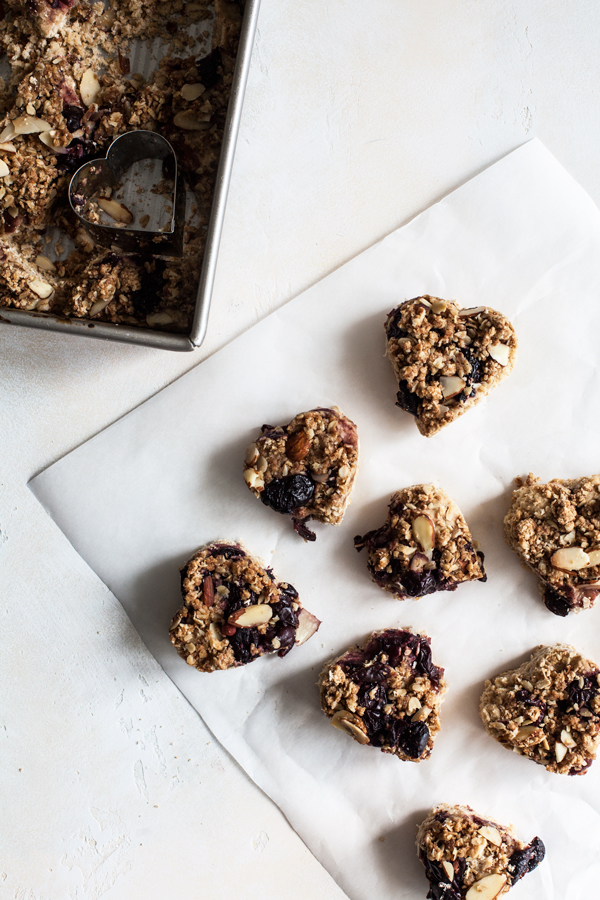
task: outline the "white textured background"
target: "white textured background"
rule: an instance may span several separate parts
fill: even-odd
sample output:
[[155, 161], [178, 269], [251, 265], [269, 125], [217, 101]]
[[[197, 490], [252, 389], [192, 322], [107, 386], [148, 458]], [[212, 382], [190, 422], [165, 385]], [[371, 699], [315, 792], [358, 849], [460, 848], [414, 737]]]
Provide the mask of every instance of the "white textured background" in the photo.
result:
[[263, 0], [227, 214], [208, 336], [196, 354], [179, 355], [0, 326], [0, 899], [13, 900], [162, 900], [169, 897], [264, 900], [342, 900], [344, 895], [317, 864], [276, 809], [226, 755], [141, 644], [118, 603], [68, 545], [25, 486], [31, 476], [132, 408], [287, 300], [524, 141], [536, 135], [594, 198], [600, 201], [600, 111], [598, 107], [600, 7], [595, 0], [462, 0]]

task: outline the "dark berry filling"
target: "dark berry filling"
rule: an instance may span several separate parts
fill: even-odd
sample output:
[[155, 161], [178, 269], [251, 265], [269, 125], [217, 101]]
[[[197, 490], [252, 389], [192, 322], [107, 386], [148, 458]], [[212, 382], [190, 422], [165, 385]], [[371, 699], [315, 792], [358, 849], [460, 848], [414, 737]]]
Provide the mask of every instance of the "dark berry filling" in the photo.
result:
[[426, 875], [430, 883], [430, 888], [427, 896], [427, 900], [462, 900], [463, 895], [462, 891], [464, 874], [466, 867], [466, 860], [459, 858], [455, 861], [456, 871], [451, 882], [445, 869], [441, 864], [428, 859], [425, 854], [421, 851], [419, 855], [425, 867]]
[[540, 838], [536, 836], [527, 847], [522, 850], [515, 850], [511, 856], [507, 867], [513, 884], [525, 875], [532, 871], [541, 863], [545, 856], [545, 848], [544, 844]]
[[430, 733], [426, 723], [412, 722], [409, 717], [397, 718], [384, 711], [390, 700], [387, 688], [387, 681], [393, 667], [397, 666], [403, 654], [408, 654], [414, 675], [428, 675], [433, 685], [438, 686], [443, 670], [433, 664], [428, 639], [402, 630], [388, 630], [374, 637], [363, 650], [350, 650], [338, 663], [352, 681], [359, 686], [357, 697], [359, 705], [364, 708], [363, 719], [371, 745], [379, 747], [387, 746], [401, 750], [408, 757], [416, 759], [423, 755], [428, 745]]
[[289, 513], [307, 504], [313, 497], [315, 490], [315, 484], [310, 477], [304, 474], [296, 474], [273, 480], [266, 485], [260, 495], [261, 501], [266, 505], [280, 513]]
[[546, 587], [543, 600], [546, 606], [551, 612], [560, 617], [566, 617], [573, 607], [570, 599], [559, 593], [551, 587]]
[[542, 700], [534, 696], [532, 693], [525, 689], [521, 689], [515, 693], [515, 699], [519, 702], [526, 706], [540, 708], [541, 713], [536, 721], [541, 722], [545, 716], [547, 711], [547, 704]]
[[[408, 568], [405, 559], [392, 558], [384, 570], [377, 569], [371, 560], [367, 562], [367, 567], [376, 582], [383, 587], [393, 587], [406, 596], [419, 597], [440, 591], [456, 591], [457, 583], [446, 579], [439, 568], [441, 557], [441, 551], [436, 548], [432, 554], [432, 562], [436, 564], [435, 568], [430, 569], [414, 570]], [[355, 548], [359, 553], [365, 546], [370, 550], [383, 548], [393, 540], [391, 526], [387, 523], [379, 529], [370, 532], [363, 536], [355, 536], [354, 541]], [[485, 581], [488, 576], [484, 575], [480, 580]], [[394, 513], [402, 511], [394, 509]]]
[[196, 66], [198, 71], [199, 79], [206, 89], [210, 89], [218, 82], [220, 75], [220, 68], [222, 60], [220, 48], [216, 47], [208, 55], [197, 61]]
[[583, 686], [580, 686], [579, 679], [572, 681], [568, 686], [566, 692], [568, 695], [557, 704], [560, 710], [563, 714], [574, 713], [581, 713], [581, 710], [585, 709], [595, 715], [595, 713], [591, 706], [592, 699], [598, 695], [599, 687], [595, 673], [592, 675], [587, 675], [583, 677]]
[[420, 398], [410, 390], [406, 381], [400, 380], [397, 395], [396, 406], [408, 412], [414, 416], [418, 416], [420, 407]]
[[63, 116], [65, 117], [67, 129], [71, 134], [82, 127], [82, 121], [84, 113], [84, 109], [78, 106], [65, 104], [63, 107]]
[[70, 143], [64, 152], [59, 154], [57, 158], [57, 167], [59, 171], [73, 174], [79, 168], [85, 163], [102, 155], [99, 145], [94, 141], [83, 141], [78, 138], [74, 138]]
[[[252, 661], [262, 652], [273, 652], [276, 648], [280, 657], [284, 657], [294, 646], [297, 628], [299, 623], [298, 613], [293, 608], [293, 603], [297, 601], [298, 595], [292, 585], [282, 583], [280, 587], [280, 600], [272, 605], [273, 618], [278, 617], [278, 621], [274, 625], [269, 624], [264, 635], [256, 628], [233, 628], [233, 632], [226, 635], [228, 639], [236, 661], [246, 664]], [[254, 592], [249, 591], [250, 596], [245, 600], [241, 600], [241, 587], [235, 583], [228, 584], [229, 594], [223, 606], [224, 621], [226, 622], [232, 614], [241, 608], [256, 604], [258, 599]], [[279, 643], [277, 647], [273, 646], [274, 639], [278, 639]], [[255, 652], [251, 652], [254, 644]]]

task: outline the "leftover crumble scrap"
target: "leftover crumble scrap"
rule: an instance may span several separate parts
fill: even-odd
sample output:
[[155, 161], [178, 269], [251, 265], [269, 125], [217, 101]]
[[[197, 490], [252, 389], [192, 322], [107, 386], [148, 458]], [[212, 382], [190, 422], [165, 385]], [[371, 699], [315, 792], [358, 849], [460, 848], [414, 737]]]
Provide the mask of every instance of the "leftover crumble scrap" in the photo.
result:
[[[185, 4], [180, 0], [111, 0], [110, 4], [72, 0], [7, 0], [0, 28], [0, 49], [10, 64], [12, 75], [3, 86], [0, 110], [0, 306], [183, 332], [190, 329], [224, 128], [245, 0], [196, 0]], [[98, 246], [70, 210], [66, 193], [71, 176], [86, 161], [104, 156], [111, 142], [123, 132], [146, 128], [161, 134], [175, 147], [179, 169], [195, 198], [198, 214], [186, 227], [184, 256], [180, 259], [162, 259], [147, 252], [131, 254]], [[164, 57], [149, 78], [131, 71], [130, 48], [133, 39], [151, 41], [158, 37], [169, 40]], [[56, 227], [76, 244], [65, 260], [52, 260], [46, 254], [49, 229]], [[190, 54], [196, 40], [189, 31], [192, 24], [204, 44], [209, 41], [212, 27], [212, 49], [206, 55]]]

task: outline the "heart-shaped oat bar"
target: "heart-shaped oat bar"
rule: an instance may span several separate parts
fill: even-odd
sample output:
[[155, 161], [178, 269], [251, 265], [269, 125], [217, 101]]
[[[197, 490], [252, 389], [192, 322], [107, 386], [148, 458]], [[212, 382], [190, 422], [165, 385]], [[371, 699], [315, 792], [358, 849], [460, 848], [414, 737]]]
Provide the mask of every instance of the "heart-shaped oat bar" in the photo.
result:
[[404, 302], [390, 312], [386, 320], [387, 352], [399, 385], [396, 405], [414, 415], [419, 432], [430, 437], [476, 404], [511, 372], [516, 358], [517, 342], [513, 327], [505, 315], [483, 306], [461, 310], [455, 303], [427, 295]]
[[349, 501], [358, 466], [358, 438], [356, 425], [336, 408], [318, 408], [298, 414], [287, 426], [263, 425], [261, 435], [249, 446], [245, 460], [244, 477], [248, 487], [263, 503], [278, 512], [291, 514], [295, 530], [306, 540], [315, 541], [316, 535], [307, 528], [306, 522], [312, 519], [331, 524], [340, 524]]
[[268, 653], [276, 653], [283, 658], [295, 645], [305, 643], [317, 630], [321, 622], [303, 607], [293, 585], [276, 581], [272, 571], [237, 542], [216, 541], [200, 548], [181, 570], [183, 604], [174, 616], [170, 629], [170, 639], [181, 658], [202, 673], [242, 666]]
[[510, 507], [504, 521], [504, 529], [506, 540], [525, 566], [533, 571], [540, 579], [544, 601], [548, 609], [555, 614], [564, 617], [572, 611], [578, 612], [592, 607], [600, 591], [600, 475], [567, 480], [555, 479], [544, 485], [530, 473], [525, 481], [516, 478], [518, 486], [513, 493]]
[[433, 664], [429, 636], [417, 634], [408, 629], [389, 629], [372, 633], [361, 647], [354, 646], [324, 666], [319, 678], [322, 709], [335, 728], [362, 744], [370, 744], [403, 760], [419, 762], [430, 757], [436, 735], [440, 730], [440, 708], [446, 688], [444, 669]]
[[360, 552], [365, 546], [368, 552], [367, 567], [375, 583], [401, 600], [411, 597], [416, 598], [440, 591], [455, 591], [459, 583], [475, 580], [485, 581], [487, 577], [483, 565], [483, 553], [477, 550], [465, 519], [455, 502], [442, 490], [434, 484], [418, 484], [392, 494], [387, 520], [380, 528], [354, 538], [355, 549]]

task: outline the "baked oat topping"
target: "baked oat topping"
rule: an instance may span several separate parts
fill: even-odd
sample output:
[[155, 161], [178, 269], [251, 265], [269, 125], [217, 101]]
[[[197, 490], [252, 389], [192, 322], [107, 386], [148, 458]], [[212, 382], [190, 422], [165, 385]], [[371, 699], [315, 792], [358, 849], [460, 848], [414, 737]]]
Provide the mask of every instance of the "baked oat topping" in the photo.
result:
[[360, 744], [370, 744], [381, 749], [383, 753], [392, 753], [400, 759], [419, 762], [430, 757], [435, 738], [440, 729], [439, 712], [446, 686], [443, 669], [433, 664], [431, 657], [431, 640], [423, 634], [413, 634], [411, 629], [390, 629], [372, 632], [362, 647], [352, 647], [325, 666], [319, 677], [321, 707], [333, 726], [351, 737]]
[[422, 634], [415, 634], [409, 629], [390, 629], [371, 633], [362, 647], [354, 646], [326, 665], [319, 676], [322, 709], [337, 729], [350, 736], [359, 743], [372, 745], [403, 760], [418, 762], [430, 758], [435, 738], [440, 729], [439, 711], [446, 688], [443, 669], [433, 664], [431, 656], [430, 638]]
[[526, 479], [516, 479], [517, 487], [513, 494], [509, 510], [504, 520], [504, 533], [508, 544], [517, 554], [522, 563], [538, 576], [545, 605], [554, 615], [563, 616], [592, 607], [600, 591], [600, 475], [567, 480], [555, 479], [544, 485], [530, 473]]
[[434, 808], [418, 828], [417, 839], [418, 857], [424, 865], [430, 888], [427, 896], [428, 900], [492, 900], [505, 894], [522, 877], [535, 869], [545, 857], [545, 846], [538, 836], [527, 844], [520, 842], [511, 827], [507, 827], [490, 818], [481, 818], [471, 807], [443, 804]]
[[306, 540], [314, 541], [317, 537], [305, 524], [312, 519], [335, 525], [340, 524], [349, 501], [358, 466], [358, 438], [355, 424], [336, 407], [331, 408], [318, 408], [298, 414], [287, 426], [263, 425], [261, 434], [247, 449], [244, 467], [244, 478], [249, 489], [266, 505], [278, 512], [291, 515], [295, 530]]
[[419, 484], [392, 494], [387, 520], [380, 528], [354, 538], [355, 547], [359, 552], [366, 547], [368, 551], [367, 567], [375, 583], [401, 600], [411, 597], [417, 598], [439, 591], [454, 591], [461, 582], [476, 580], [485, 581], [487, 577], [483, 565], [484, 554], [477, 549], [463, 515], [453, 500], [435, 484]]
[[529, 660], [518, 668], [501, 674], [492, 680], [486, 681], [480, 704], [480, 714], [487, 732], [504, 746], [544, 766], [549, 772], [572, 775], [585, 774], [595, 758], [600, 736], [600, 669], [568, 644], [537, 647]]
[[511, 372], [516, 358], [517, 342], [513, 327], [506, 317], [488, 307], [461, 309], [453, 302], [426, 295], [405, 302], [390, 312], [386, 320], [387, 352], [399, 385], [396, 405], [414, 416], [419, 430], [424, 436], [431, 436], [476, 404]]
[[[200, 0], [184, 4], [181, 0], [113, 0], [109, 3], [67, 0], [8, 0], [0, 27], [0, 44], [13, 71], [0, 103], [0, 236], [9, 249], [0, 260], [0, 305], [171, 331], [187, 332], [191, 325], [241, 25], [244, 0]], [[176, 149], [179, 170], [195, 200], [185, 231], [184, 259], [165, 259], [149, 253], [143, 256], [101, 248], [82, 228], [68, 205], [66, 194], [70, 178], [83, 163], [104, 156], [113, 139], [133, 129], [149, 129], [165, 136]], [[24, 287], [24, 273], [51, 241], [57, 251], [69, 238], [77, 248], [50, 260], [56, 268], [52, 294], [36, 298]], [[150, 42], [160, 37], [164, 54], [156, 70], [147, 77], [131, 71], [130, 56], [133, 39]], [[120, 269], [130, 277], [94, 285], [98, 270], [114, 267], [115, 251], [120, 256]], [[120, 213], [118, 197], [106, 198], [112, 212]], [[152, 274], [152, 290], [146, 292], [147, 275]], [[197, 42], [212, 49], [194, 51]]]
[[237, 542], [216, 541], [202, 547], [181, 570], [183, 604], [173, 618], [170, 629], [170, 640], [181, 657], [198, 671], [209, 672], [237, 667], [251, 662], [263, 655], [276, 652], [282, 658], [295, 646], [303, 643], [315, 633], [321, 623], [316, 617], [303, 608], [295, 588], [286, 582], [278, 582], [270, 569]]

